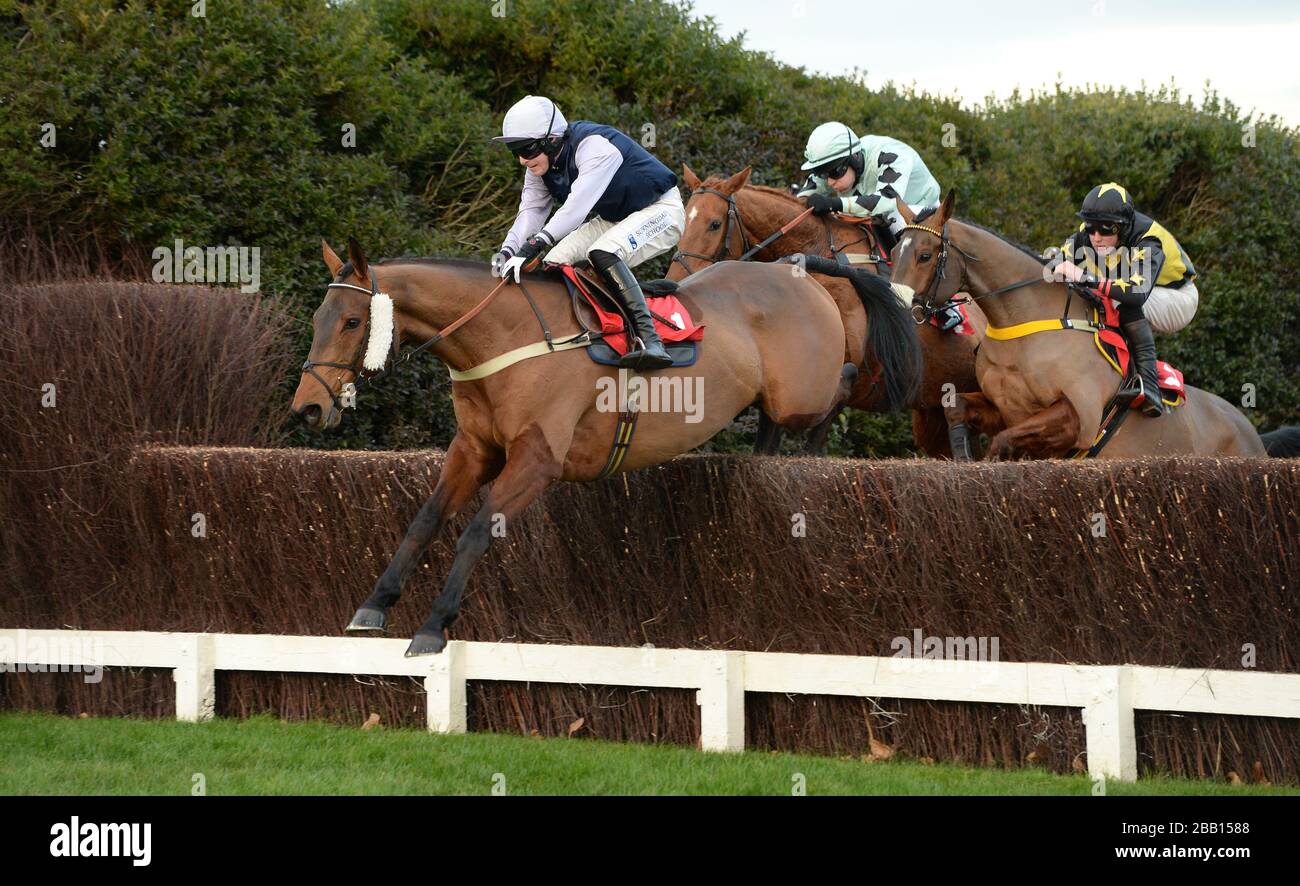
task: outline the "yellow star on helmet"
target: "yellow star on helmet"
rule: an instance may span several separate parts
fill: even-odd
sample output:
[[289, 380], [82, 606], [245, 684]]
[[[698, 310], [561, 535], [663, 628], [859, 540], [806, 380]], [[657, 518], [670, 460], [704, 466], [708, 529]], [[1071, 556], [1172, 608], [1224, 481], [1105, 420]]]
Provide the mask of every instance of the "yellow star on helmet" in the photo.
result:
[[1108, 191], [1113, 190], [1118, 192], [1126, 203], [1130, 200], [1126, 191], [1121, 185], [1111, 182], [1102, 185], [1098, 193], [1098, 197], [1104, 196]]

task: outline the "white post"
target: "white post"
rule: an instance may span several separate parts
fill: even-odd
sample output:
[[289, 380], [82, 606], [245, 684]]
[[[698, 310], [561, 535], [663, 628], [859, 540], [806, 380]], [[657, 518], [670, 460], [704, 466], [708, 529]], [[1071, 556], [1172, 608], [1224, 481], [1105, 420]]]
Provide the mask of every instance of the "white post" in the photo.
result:
[[448, 734], [464, 734], [467, 730], [467, 706], [465, 668], [466, 649], [465, 641], [451, 640], [440, 654], [432, 657], [430, 674], [424, 679], [427, 696], [427, 725], [430, 732]]
[[179, 637], [179, 660], [173, 674], [176, 685], [176, 714], [178, 721], [199, 722], [213, 719], [215, 709], [215, 658], [213, 637], [209, 634], [189, 634]]
[[1083, 712], [1086, 735], [1087, 754], [1089, 774], [1094, 779], [1106, 778], [1127, 781], [1136, 781], [1137, 775], [1133, 696], [1133, 673], [1128, 666], [1091, 668], [1094, 683], [1089, 695], [1089, 703]]
[[744, 653], [733, 651], [722, 651], [710, 654], [701, 688], [697, 694], [697, 702], [701, 708], [701, 749], [708, 751], [743, 751], [745, 744], [744, 725]]

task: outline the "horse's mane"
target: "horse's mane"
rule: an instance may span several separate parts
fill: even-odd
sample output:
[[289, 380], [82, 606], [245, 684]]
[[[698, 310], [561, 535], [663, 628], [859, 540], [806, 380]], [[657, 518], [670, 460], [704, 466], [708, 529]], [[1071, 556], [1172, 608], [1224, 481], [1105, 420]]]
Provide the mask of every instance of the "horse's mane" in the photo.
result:
[[[1022, 243], [1013, 240], [990, 228], [966, 219], [959, 219], [962, 223], [983, 231], [995, 237], [1005, 243], [1023, 252], [1042, 265], [1046, 265], [1048, 260], [1042, 257], [1037, 250]], [[916, 215], [913, 223], [920, 223], [937, 213], [937, 207], [928, 207]]]
[[[799, 202], [797, 197], [785, 189], [755, 184], [747, 182], [744, 188], [784, 199], [788, 202]], [[715, 188], [726, 181], [727, 177], [715, 175], [710, 177], [700, 184], [704, 187], [711, 187]]]
[[[386, 258], [368, 262], [372, 265], [379, 266], [398, 264], [427, 264], [450, 265], [467, 269], [482, 269], [487, 263], [481, 260], [469, 259], [459, 256], [436, 255], [432, 256], [412, 256], [411, 255]], [[349, 259], [340, 269], [338, 279], [344, 279], [355, 271], [353, 264]]]

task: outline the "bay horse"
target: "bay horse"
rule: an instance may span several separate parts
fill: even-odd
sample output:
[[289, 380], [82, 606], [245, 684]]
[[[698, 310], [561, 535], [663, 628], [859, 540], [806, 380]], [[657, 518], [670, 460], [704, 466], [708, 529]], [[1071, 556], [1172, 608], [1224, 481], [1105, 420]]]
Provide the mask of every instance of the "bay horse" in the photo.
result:
[[[1089, 450], [1097, 440], [1103, 414], [1121, 382], [1094, 343], [1093, 335], [1049, 322], [1039, 327], [1010, 328], [1035, 321], [1057, 321], [1064, 317], [1081, 325], [1089, 322], [1087, 300], [1045, 273], [1044, 259], [990, 231], [954, 218], [955, 193], [950, 190], [938, 210], [914, 215], [905, 207], [899, 206], [907, 225], [896, 247], [893, 282], [912, 288], [919, 311], [929, 314], [963, 289], [981, 304], [989, 324], [975, 363], [981, 393], [963, 393], [947, 414], [957, 433], [953, 441], [960, 458], [969, 458], [961, 437], [966, 428], [991, 436], [987, 458], [1076, 456]], [[1155, 419], [1135, 411], [1097, 456], [1108, 458], [1182, 454], [1266, 456], [1260, 436], [1242, 413], [1217, 395], [1186, 385], [1186, 403]]]
[[[737, 259], [750, 251], [754, 260], [771, 261], [794, 252], [840, 260], [877, 273], [884, 271], [869, 222], [853, 222], [839, 216], [811, 217], [803, 202], [785, 190], [749, 184], [750, 166], [727, 178], [712, 176], [702, 182], [689, 166], [683, 166], [684, 181], [692, 192], [686, 206], [687, 221], [667, 278], [676, 280], [722, 259]], [[894, 338], [888, 327], [894, 323], [892, 306], [869, 310], [849, 280], [813, 274], [837, 302], [845, 328], [844, 359], [859, 367], [859, 376], [846, 406], [876, 412], [911, 408], [914, 443], [931, 457], [949, 457], [951, 453], [945, 407], [956, 393], [978, 391], [974, 357], [987, 322], [977, 305], [967, 307], [973, 335], [958, 336], [925, 322], [916, 329], [922, 360], [920, 383], [908, 390], [904, 372], [894, 366], [882, 366], [881, 356], [892, 362], [893, 355], [882, 353], [881, 340], [871, 333], [880, 331], [886, 343]], [[830, 422], [813, 430], [807, 445], [810, 451], [821, 451]]]
[[[629, 371], [594, 363], [581, 346], [589, 332], [576, 316], [564, 283], [554, 275], [524, 274], [522, 286], [493, 278], [488, 263], [464, 260], [400, 259], [370, 264], [355, 241], [351, 241], [346, 265], [324, 241], [323, 258], [333, 280], [313, 317], [313, 341], [290, 409], [311, 429], [337, 427], [352, 383], [384, 365], [403, 340], [419, 341], [450, 368], [457, 427], [438, 480], [373, 591], [346, 628], [354, 632], [384, 631], [388, 612], [432, 537], [489, 482], [483, 505], [457, 542], [455, 559], [440, 595], [406, 651], [408, 656], [438, 653], [446, 646], [445, 630], [456, 619], [468, 577], [503, 521], [505, 526], [554, 481], [588, 481], [666, 461], [705, 442], [755, 402], [779, 425], [798, 431], [818, 424], [847, 397], [857, 370], [825, 343], [842, 341], [843, 328], [832, 298], [816, 281], [776, 265], [724, 263], [692, 277], [675, 293], [697, 325], [708, 325], [694, 366], [661, 370], [641, 379], [697, 385], [699, 412], [674, 409], [637, 411], [634, 435], [624, 431], [625, 407], [610, 408], [600, 394]], [[529, 356], [491, 372], [521, 347]]]

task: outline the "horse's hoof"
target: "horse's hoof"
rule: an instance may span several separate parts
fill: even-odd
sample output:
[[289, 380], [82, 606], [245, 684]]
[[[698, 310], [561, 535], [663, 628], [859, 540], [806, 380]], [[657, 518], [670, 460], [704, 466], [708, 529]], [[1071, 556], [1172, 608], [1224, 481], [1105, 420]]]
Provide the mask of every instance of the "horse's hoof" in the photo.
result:
[[345, 630], [349, 632], [383, 632], [386, 627], [386, 613], [380, 610], [363, 607], [358, 610]]
[[446, 646], [446, 641], [443, 631], [436, 634], [417, 633], [412, 640], [405, 654], [407, 658], [440, 653]]

